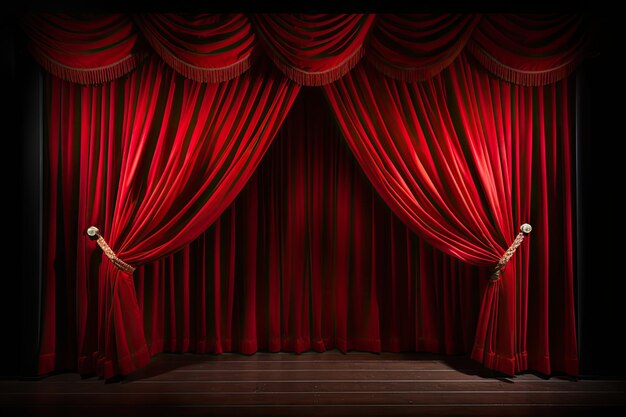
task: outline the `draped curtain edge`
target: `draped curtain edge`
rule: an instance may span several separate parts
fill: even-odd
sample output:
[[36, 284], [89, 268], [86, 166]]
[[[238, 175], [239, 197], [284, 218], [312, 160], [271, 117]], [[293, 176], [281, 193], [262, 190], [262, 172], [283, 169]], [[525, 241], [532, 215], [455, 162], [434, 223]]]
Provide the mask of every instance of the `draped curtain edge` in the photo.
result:
[[[356, 52], [333, 67], [321, 72], [308, 72], [280, 60], [276, 55], [263, 50], [263, 44], [256, 44], [252, 52], [235, 62], [221, 67], [208, 68], [193, 65], [177, 57], [157, 40], [152, 38], [134, 19], [134, 25], [139, 28], [137, 31], [154, 52], [178, 73], [189, 79], [199, 82], [221, 82], [229, 80], [242, 74], [254, 64], [254, 55], [266, 54], [286, 77], [303, 86], [321, 86], [334, 82], [352, 69], [363, 57], [383, 74], [398, 81], [409, 82], [423, 81], [435, 76], [447, 67], [466, 49], [491, 73], [499, 78], [512, 83], [527, 86], [538, 86], [557, 82], [572, 73], [585, 57], [591, 54], [590, 43], [595, 26], [593, 20], [586, 33], [588, 42], [581, 46], [572, 59], [553, 68], [536, 71], [528, 71], [508, 66], [487, 52], [473, 37], [473, 33], [480, 27], [481, 15], [478, 14], [476, 25], [468, 31], [466, 39], [450, 51], [441, 62], [420, 66], [402, 68], [389, 63], [385, 63], [374, 53], [368, 50], [368, 39], [376, 25], [376, 18], [368, 31], [365, 41], [357, 48]], [[63, 64], [47, 56], [43, 50], [30, 41], [28, 49], [38, 63], [47, 71], [64, 80], [81, 84], [101, 84], [123, 76], [132, 71], [149, 52], [145, 48], [134, 46], [134, 52], [115, 63], [97, 68], [74, 68]], [[251, 29], [260, 37], [259, 31], [253, 24]]]

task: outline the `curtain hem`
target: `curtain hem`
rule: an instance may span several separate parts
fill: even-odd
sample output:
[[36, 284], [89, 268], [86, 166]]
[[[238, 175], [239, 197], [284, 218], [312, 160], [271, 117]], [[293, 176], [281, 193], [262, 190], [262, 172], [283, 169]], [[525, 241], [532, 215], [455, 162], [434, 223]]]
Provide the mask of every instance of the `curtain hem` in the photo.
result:
[[35, 60], [47, 71], [57, 77], [70, 82], [86, 85], [95, 84], [100, 84], [112, 81], [121, 77], [127, 74], [137, 67], [138, 63], [142, 60], [143, 55], [134, 53], [113, 64], [97, 68], [74, 68], [66, 66], [52, 59], [39, 49], [32, 46], [29, 48]]

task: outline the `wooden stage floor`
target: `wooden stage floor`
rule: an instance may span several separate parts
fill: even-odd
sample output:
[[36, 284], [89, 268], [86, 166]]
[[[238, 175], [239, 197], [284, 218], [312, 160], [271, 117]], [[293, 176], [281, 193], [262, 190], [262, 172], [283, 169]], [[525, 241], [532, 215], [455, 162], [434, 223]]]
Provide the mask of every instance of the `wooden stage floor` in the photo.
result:
[[285, 353], [260, 353], [250, 356], [235, 354], [214, 355], [164, 354], [156, 356], [148, 366], [118, 382], [106, 383], [96, 378], [83, 378], [74, 373], [62, 373], [35, 381], [0, 380], [0, 416], [79, 416], [84, 417], [107, 416], [117, 417], [128, 416], [395, 416], [433, 415], [438, 416], [589, 416], [623, 414], [626, 410], [626, 380], [558, 377], [545, 378], [534, 374], [526, 374], [508, 378], [491, 372], [465, 357], [451, 357], [423, 354], [373, 354], [357, 352], [342, 354], [334, 350], [324, 353], [289, 354]]

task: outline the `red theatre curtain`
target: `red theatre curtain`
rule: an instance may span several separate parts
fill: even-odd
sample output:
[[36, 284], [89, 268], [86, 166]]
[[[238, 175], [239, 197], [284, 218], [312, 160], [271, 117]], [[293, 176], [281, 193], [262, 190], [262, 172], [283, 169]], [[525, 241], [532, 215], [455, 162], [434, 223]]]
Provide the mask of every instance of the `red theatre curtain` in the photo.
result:
[[435, 250], [407, 228], [389, 209], [376, 193], [347, 147], [319, 90], [302, 90], [278, 134], [256, 172], [231, 206], [206, 233], [179, 252], [137, 269], [135, 279], [139, 303], [143, 312], [146, 336], [153, 354], [161, 351], [215, 353], [234, 351], [249, 354], [260, 350], [293, 352], [355, 349], [373, 352], [388, 351], [425, 351], [457, 354], [471, 351], [480, 300], [481, 270]]
[[[178, 76], [160, 60], [152, 59], [128, 77], [103, 86], [81, 87], [52, 78], [48, 78], [49, 150], [51, 156], [49, 192], [50, 223], [66, 227], [65, 236], [82, 235], [90, 225], [98, 226], [119, 258], [130, 264], [140, 264], [170, 253], [189, 243], [210, 226], [241, 190], [261, 159], [288, 111], [299, 88], [266, 65], [262, 65], [231, 81], [218, 84], [201, 84]], [[76, 273], [76, 287], [77, 305], [77, 324], [75, 328], [81, 373], [95, 372], [109, 378], [117, 374], [126, 374], [148, 362], [149, 356], [131, 275], [118, 269], [105, 258], [97, 268], [102, 253], [94, 252], [94, 243], [79, 240], [77, 245], [63, 249], [76, 256], [77, 264], [64, 267]], [[43, 343], [52, 350], [44, 353], [40, 368], [44, 372], [52, 366], [56, 344], [53, 324], [45, 322]], [[48, 260], [57, 259], [56, 230], [54, 225], [48, 232]], [[58, 266], [48, 262], [46, 270], [50, 285], [54, 285]], [[54, 309], [55, 300], [48, 298], [45, 310]], [[75, 194], [63, 194], [76, 189], [80, 191]]]
[[[211, 224], [242, 187], [263, 154], [298, 90], [260, 62], [246, 70], [258, 39], [277, 66], [297, 83], [315, 85], [337, 82], [325, 88], [348, 141], [376, 188], [402, 220], [439, 248], [470, 263], [492, 267], [510, 242], [520, 222], [529, 221], [537, 228], [530, 247], [522, 246], [498, 281], [487, 287], [473, 356], [504, 372], [533, 368], [549, 374], [551, 369], [577, 373], [572, 296], [569, 110], [566, 82], [542, 85], [565, 77], [581, 58], [587, 35], [582, 16], [488, 16], [478, 19], [471, 16], [384, 16], [377, 23], [371, 15], [251, 15], [251, 26], [242, 15], [134, 15], [144, 37], [168, 64], [189, 77], [204, 80], [236, 78], [222, 84], [204, 85], [180, 77], [153, 59], [134, 72], [140, 61], [131, 18], [119, 14], [74, 16], [42, 14], [30, 16], [24, 24], [33, 55], [56, 76], [81, 84], [112, 83], [86, 88], [49, 78], [47, 90], [49, 140], [48, 215], [45, 313], [40, 371], [74, 367], [70, 358], [80, 355], [82, 372], [126, 373], [148, 360], [131, 278], [119, 276], [84, 237], [86, 227], [98, 224], [118, 255], [127, 262], [140, 264], [178, 249]], [[453, 60], [466, 40], [470, 54], [498, 76], [538, 88], [523, 88], [492, 79], [462, 53], [451, 68], [419, 85], [387, 80], [380, 72], [357, 66], [365, 45], [371, 45], [372, 65], [399, 80], [412, 80], [435, 74]], [[519, 28], [526, 38], [518, 39], [512, 29]], [[74, 339], [75, 352], [63, 346]], [[76, 298], [76, 310], [66, 301]]]
[[[302, 352], [311, 349], [321, 352], [328, 349], [378, 351], [425, 351], [457, 354], [471, 351], [478, 312], [480, 277], [487, 273], [432, 248], [405, 226], [378, 196], [344, 142], [320, 91], [302, 91], [262, 162], [234, 202], [205, 233], [178, 252], [138, 267], [133, 276], [150, 354], [164, 351], [209, 353], [234, 352], [252, 353], [258, 350]], [[78, 164], [67, 163], [88, 151], [57, 143], [50, 146], [48, 193], [50, 217], [48, 237], [48, 263], [44, 325], [46, 333], [43, 361], [50, 369], [76, 369], [76, 300], [86, 297], [97, 307], [98, 292], [88, 287], [97, 284], [97, 269], [101, 259], [100, 250], [87, 242], [82, 232], [89, 220], [81, 220], [80, 196], [87, 191]], [[98, 327], [97, 313], [84, 318], [87, 326]], [[86, 276], [76, 274], [87, 265]], [[96, 161], [106, 156], [105, 148]], [[55, 89], [65, 85], [57, 81]]]
[[[388, 79], [366, 66], [360, 66], [338, 82], [324, 88], [351, 149], [377, 190], [399, 217], [436, 247], [469, 263], [494, 267], [514, 238], [521, 223], [533, 223], [536, 229], [531, 255], [525, 246], [514, 255], [499, 279], [490, 281], [484, 294], [472, 357], [495, 369], [510, 374], [531, 368], [547, 374], [554, 370], [577, 374], [577, 358], [573, 301], [570, 153], [569, 108], [567, 82], [534, 88], [516, 86], [493, 78], [470, 64], [462, 54], [449, 70], [423, 83], [402, 83]], [[560, 304], [549, 302], [551, 296], [559, 298]], [[554, 286], [558, 296], [547, 290]], [[556, 186], [557, 179], [562, 181], [562, 189]], [[532, 312], [527, 311], [529, 302], [533, 303]], [[529, 319], [533, 327], [528, 335]]]

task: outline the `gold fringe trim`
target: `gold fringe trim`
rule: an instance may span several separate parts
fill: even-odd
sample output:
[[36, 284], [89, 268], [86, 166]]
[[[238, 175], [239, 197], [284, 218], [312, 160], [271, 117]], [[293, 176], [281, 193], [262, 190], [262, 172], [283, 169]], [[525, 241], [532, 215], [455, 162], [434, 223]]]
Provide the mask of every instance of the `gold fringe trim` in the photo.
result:
[[526, 71], [517, 69], [506, 65], [499, 61], [482, 48], [476, 41], [470, 40], [467, 45], [467, 48], [477, 61], [485, 67], [489, 72], [506, 81], [516, 84], [526, 86], [541, 86], [551, 84], [561, 80], [565, 78], [575, 70], [581, 59], [582, 54], [578, 54], [576, 58], [557, 67], [541, 71]]
[[361, 46], [341, 63], [334, 67], [328, 70], [319, 72], [310, 72], [302, 70], [282, 61], [279, 55], [265, 45], [269, 56], [276, 66], [290, 79], [299, 85], [308, 86], [321, 86], [326, 85], [338, 80], [352, 70], [365, 54], [365, 49]]
[[132, 53], [121, 60], [112, 64], [106, 66], [95, 68], [76, 68], [70, 67], [59, 62], [46, 55], [43, 51], [31, 44], [29, 48], [36, 61], [47, 71], [59, 78], [70, 82], [85, 85], [94, 85], [106, 83], [121, 77], [132, 71], [143, 58], [143, 54]]
[[207, 83], [218, 83], [225, 82], [240, 76], [251, 67], [252, 57], [252, 52], [249, 53], [239, 60], [226, 66], [212, 68], [195, 66], [180, 59], [151, 33], [151, 29], [147, 27], [137, 18], [136, 22], [142, 32], [144, 37], [153, 49], [163, 60], [166, 63], [177, 72], [187, 78], [198, 82]]

